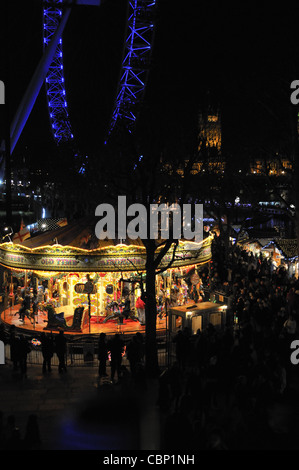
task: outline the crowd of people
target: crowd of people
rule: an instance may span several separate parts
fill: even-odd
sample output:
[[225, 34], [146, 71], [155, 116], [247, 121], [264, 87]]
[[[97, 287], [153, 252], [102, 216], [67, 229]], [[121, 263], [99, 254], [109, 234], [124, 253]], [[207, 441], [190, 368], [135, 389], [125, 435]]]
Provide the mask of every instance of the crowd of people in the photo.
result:
[[[296, 422], [299, 412], [296, 396], [299, 385], [299, 367], [291, 362], [292, 342], [299, 337], [299, 280], [290, 276], [284, 266], [274, 270], [271, 259], [256, 255], [234, 246], [227, 254], [221, 245], [221, 241], [216, 242], [213, 249], [213, 261], [209, 269], [205, 269], [200, 273], [205, 291], [222, 293], [228, 299], [227, 322], [225, 328], [216, 328], [210, 323], [205, 330], [192, 334], [188, 328], [179, 331], [173, 341], [176, 352], [176, 362], [159, 376], [159, 395], [157, 403], [161, 417], [161, 449], [197, 450], [274, 449], [296, 449], [299, 435]], [[144, 347], [142, 334], [136, 333], [126, 345], [117, 333], [108, 341], [104, 332], [99, 337], [98, 348], [99, 376], [117, 384], [124, 375], [123, 358], [125, 353], [129, 363], [129, 371], [134, 384], [140, 384], [144, 377]], [[53, 338], [47, 334], [41, 338], [43, 357], [43, 371], [50, 371], [54, 347], [56, 352], [60, 342], [59, 372], [65, 370], [65, 353], [66, 343], [63, 332], [57, 338], [57, 344], [53, 344]], [[18, 340], [18, 352], [23, 351], [23, 360], [18, 359], [16, 366], [26, 374], [26, 342], [21, 336]], [[12, 330], [10, 339], [12, 358], [14, 364], [14, 335]]]
[[[17, 371], [21, 373], [21, 377], [26, 378], [27, 374], [27, 364], [28, 354], [32, 351], [33, 345], [29, 338], [22, 334], [17, 334], [15, 326], [11, 324], [9, 333], [7, 335], [3, 323], [0, 326], [0, 340], [2, 340], [4, 344], [9, 344], [10, 348], [10, 359], [13, 367], [13, 371]], [[58, 369], [59, 373], [66, 372], [66, 363], [67, 341], [63, 330], [60, 330], [58, 334], [54, 337], [52, 333], [48, 333], [42, 332], [39, 336], [39, 341], [41, 346], [42, 360], [42, 372], [44, 373], [52, 371], [52, 360], [55, 351], [58, 359]]]
[[158, 403], [165, 418], [162, 448], [197, 449], [297, 449], [298, 435], [296, 421], [299, 409], [295, 395], [299, 375], [295, 365], [290, 361], [292, 341], [298, 337], [299, 291], [298, 279], [289, 277], [285, 268], [273, 269], [271, 260], [234, 247], [223, 260], [225, 253], [220, 243], [214, 247], [212, 269], [202, 273], [205, 287], [223, 293], [229, 299], [228, 323], [224, 329], [217, 329], [210, 324], [204, 331], [199, 331], [194, 335], [186, 328], [175, 336], [176, 363], [160, 377], [160, 391]]
[[143, 337], [141, 333], [137, 332], [130, 340], [127, 344], [126, 344], [117, 332], [112, 338], [107, 341], [106, 334], [102, 332], [99, 336], [98, 347], [99, 373], [99, 377], [109, 377], [107, 370], [107, 361], [110, 360], [110, 383], [116, 383], [121, 379], [123, 374], [123, 358], [125, 353], [129, 363], [130, 373], [133, 380], [138, 379], [138, 377], [142, 372], [144, 368], [144, 348]]

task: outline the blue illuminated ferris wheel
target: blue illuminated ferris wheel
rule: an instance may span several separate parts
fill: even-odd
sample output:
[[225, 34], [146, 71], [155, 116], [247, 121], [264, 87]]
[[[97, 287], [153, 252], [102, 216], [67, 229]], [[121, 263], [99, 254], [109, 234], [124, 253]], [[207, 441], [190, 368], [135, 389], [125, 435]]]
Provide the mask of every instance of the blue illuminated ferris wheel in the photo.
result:
[[[62, 39], [60, 36], [53, 59], [49, 67], [45, 81], [50, 121], [53, 135], [55, 140], [58, 144], [62, 142], [67, 142], [73, 139], [66, 98], [66, 94], [63, 65], [63, 56]], [[43, 46], [45, 50], [51, 41], [61, 20], [63, 4], [63, 0], [44, 0], [43, 17]]]
[[[145, 90], [150, 66], [152, 46], [154, 31], [154, 23], [156, 0], [128, 0], [128, 9], [126, 33], [120, 78], [109, 128], [109, 134], [121, 127], [131, 133], [134, 129], [140, 109]], [[66, 88], [64, 77], [62, 36], [57, 39], [57, 46], [52, 61], [49, 66], [45, 81], [49, 114], [53, 137], [57, 144], [72, 142], [74, 138], [68, 108]], [[59, 27], [64, 12], [65, 0], [43, 0], [43, 46], [45, 51]]]

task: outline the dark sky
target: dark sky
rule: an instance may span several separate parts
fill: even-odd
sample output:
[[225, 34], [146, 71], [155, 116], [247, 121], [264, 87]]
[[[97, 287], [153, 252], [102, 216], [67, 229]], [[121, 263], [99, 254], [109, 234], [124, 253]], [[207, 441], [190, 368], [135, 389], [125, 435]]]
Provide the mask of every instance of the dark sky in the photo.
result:
[[[152, 106], [159, 119], [184, 120], [202, 105], [208, 92], [212, 98], [221, 105], [224, 141], [230, 150], [237, 152], [252, 141], [253, 137], [259, 139], [275, 138], [283, 132], [285, 107], [289, 107], [290, 85], [291, 81], [299, 78], [299, 29], [297, 23], [299, 9], [287, 2], [272, 3], [271, 8], [242, 3], [236, 8], [233, 3], [191, 0], [160, 0], [159, 5], [151, 68], [146, 95], [147, 110]], [[83, 152], [94, 152], [103, 140], [113, 106], [113, 100], [120, 71], [125, 23], [125, 0], [107, 0], [100, 8], [80, 7], [73, 11], [64, 35], [64, 58], [67, 98], [75, 135]], [[42, 52], [42, 0], [14, 1], [9, 3], [9, 17], [5, 19], [9, 33], [2, 43], [1, 54], [8, 47], [10, 63], [9, 73], [10, 111], [12, 117], [33, 73]], [[26, 152], [39, 158], [55, 149], [50, 132], [44, 87], [15, 150], [16, 155]], [[272, 107], [281, 118], [273, 117]], [[4, 73], [1, 59], [0, 80]]]

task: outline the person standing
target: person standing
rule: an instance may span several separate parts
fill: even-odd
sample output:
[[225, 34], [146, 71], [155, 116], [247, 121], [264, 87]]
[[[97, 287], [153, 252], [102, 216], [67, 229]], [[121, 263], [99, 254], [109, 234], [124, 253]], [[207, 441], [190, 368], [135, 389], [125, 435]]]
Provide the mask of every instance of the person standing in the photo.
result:
[[27, 339], [22, 335], [20, 337], [20, 341], [19, 346], [20, 348], [19, 350], [20, 366], [21, 375], [26, 377], [27, 369], [27, 358], [28, 354], [31, 350], [30, 346]]
[[15, 330], [15, 325], [12, 325], [10, 331], [9, 339], [10, 351], [10, 357], [13, 364], [13, 369], [14, 371], [18, 370], [19, 366], [19, 338], [16, 337]]
[[43, 331], [41, 334], [41, 342], [43, 359], [43, 363], [42, 370], [44, 374], [48, 368], [48, 372], [51, 372], [51, 362], [53, 355], [54, 347], [52, 334], [48, 337]]
[[131, 311], [131, 303], [128, 295], [125, 300], [125, 302], [123, 311], [123, 315], [127, 321], [128, 317], [129, 318]]
[[108, 352], [110, 352], [111, 356], [111, 381], [114, 382], [114, 378], [116, 372], [117, 374], [118, 380], [120, 380], [121, 374], [121, 368], [122, 360], [124, 349], [124, 343], [119, 334], [117, 332], [114, 337], [109, 341], [108, 346]]
[[139, 297], [138, 298], [135, 305], [136, 309], [137, 309], [138, 319], [141, 325], [145, 325], [145, 299], [141, 297], [143, 296]]
[[142, 334], [138, 331], [133, 337], [129, 343], [126, 350], [126, 354], [130, 364], [130, 368], [131, 372], [133, 378], [136, 378], [138, 374], [143, 367], [144, 350]]
[[107, 376], [106, 369], [106, 362], [108, 358], [108, 349], [106, 339], [106, 334], [102, 332], [99, 337], [98, 348], [99, 369], [99, 377], [103, 377]]
[[135, 335], [130, 341], [127, 347], [126, 354], [130, 364], [130, 368], [132, 377], [135, 378], [137, 373], [137, 370], [139, 362], [139, 358], [140, 354], [139, 355], [140, 348], [139, 344], [138, 339]]
[[60, 331], [56, 338], [55, 339], [55, 344], [56, 352], [59, 362], [58, 369], [59, 373], [62, 373], [63, 371], [67, 372], [65, 360], [67, 343], [66, 339], [64, 335], [64, 331], [60, 329]]

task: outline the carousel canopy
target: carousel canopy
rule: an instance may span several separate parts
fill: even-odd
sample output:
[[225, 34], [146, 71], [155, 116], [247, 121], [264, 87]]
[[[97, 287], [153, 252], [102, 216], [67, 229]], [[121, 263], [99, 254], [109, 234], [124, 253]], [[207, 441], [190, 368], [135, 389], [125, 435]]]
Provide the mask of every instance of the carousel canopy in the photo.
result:
[[[8, 242], [0, 244], [0, 263], [7, 267], [18, 269], [41, 271], [70, 272], [108, 272], [141, 271], [145, 270], [146, 256], [146, 251], [141, 239], [121, 239], [111, 239], [99, 240], [95, 234], [95, 226], [97, 221], [93, 219], [84, 219], [69, 224], [56, 230], [51, 230], [27, 239], [19, 244]], [[186, 240], [180, 240], [172, 267], [186, 266], [192, 264], [202, 264], [208, 262], [211, 258], [211, 245], [213, 236], [209, 236], [200, 243], [196, 243]], [[166, 266], [172, 258], [173, 248], [170, 249], [161, 262], [160, 268]]]
[[77, 220], [63, 227], [45, 232], [26, 240], [19, 244], [24, 247], [34, 249], [45, 246], [51, 246], [58, 244], [62, 246], [90, 250], [98, 249], [115, 246], [121, 243], [130, 246], [143, 246], [141, 240], [124, 239], [126, 240], [113, 239], [99, 240], [95, 234], [95, 226], [97, 221], [93, 218], [87, 218], [85, 219]]

